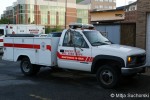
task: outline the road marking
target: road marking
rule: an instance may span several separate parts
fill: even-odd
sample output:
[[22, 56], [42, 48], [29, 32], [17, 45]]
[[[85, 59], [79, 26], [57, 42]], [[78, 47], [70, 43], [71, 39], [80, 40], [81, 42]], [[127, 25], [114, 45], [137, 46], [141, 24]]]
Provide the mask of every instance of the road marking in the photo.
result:
[[40, 97], [42, 96], [33, 95], [35, 94], [30, 94], [30, 96], [40, 100], [49, 100], [51, 99]]

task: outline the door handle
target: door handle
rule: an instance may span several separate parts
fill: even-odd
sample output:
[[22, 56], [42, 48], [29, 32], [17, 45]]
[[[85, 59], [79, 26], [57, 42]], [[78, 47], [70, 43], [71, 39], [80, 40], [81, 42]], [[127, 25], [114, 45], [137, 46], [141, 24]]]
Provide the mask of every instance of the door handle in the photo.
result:
[[61, 48], [60, 52], [64, 52], [63, 48], [62, 50]]

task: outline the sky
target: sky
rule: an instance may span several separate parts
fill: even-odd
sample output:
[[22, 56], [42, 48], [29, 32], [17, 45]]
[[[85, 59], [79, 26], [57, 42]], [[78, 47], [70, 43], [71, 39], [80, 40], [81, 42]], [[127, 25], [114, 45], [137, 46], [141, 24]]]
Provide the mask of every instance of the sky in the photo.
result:
[[116, 5], [117, 7], [127, 5], [129, 1], [133, 1], [133, 2], [138, 0], [116, 0]]
[[[1, 0], [0, 3], [0, 16], [6, 8], [7, 7], [12, 5], [13, 3], [14, 2], [18, 0]], [[116, 4], [118, 8], [118, 6], [124, 6], [122, 5], [128, 4], [129, 1], [137, 1], [135, 0], [116, 0]]]

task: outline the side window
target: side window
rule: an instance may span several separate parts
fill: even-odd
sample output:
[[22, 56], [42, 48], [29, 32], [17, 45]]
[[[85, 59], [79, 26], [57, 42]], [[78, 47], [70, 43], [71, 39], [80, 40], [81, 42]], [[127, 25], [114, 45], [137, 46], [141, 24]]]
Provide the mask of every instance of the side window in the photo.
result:
[[72, 36], [69, 35], [71, 35], [71, 31], [67, 31], [65, 34], [63, 44], [63, 46], [72, 46]]
[[74, 31], [69, 31], [67, 32], [66, 32], [63, 43], [63, 46], [74, 47], [74, 46], [77, 47], [84, 48], [88, 48], [88, 46], [82, 35], [78, 32]]
[[82, 35], [78, 32], [74, 31], [73, 43], [76, 47], [87, 48], [88, 48], [88, 46]]
[[2, 29], [0, 29], [0, 36], [4, 35], [4, 30]]

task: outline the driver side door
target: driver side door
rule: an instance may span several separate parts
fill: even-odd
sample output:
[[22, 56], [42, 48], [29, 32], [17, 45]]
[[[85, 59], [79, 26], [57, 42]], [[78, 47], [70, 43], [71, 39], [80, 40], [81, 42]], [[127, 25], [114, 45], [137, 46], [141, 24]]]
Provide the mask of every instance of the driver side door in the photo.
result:
[[64, 68], [78, 70], [86, 71], [90, 71], [91, 69], [91, 59], [92, 61], [91, 52], [91, 48], [89, 48], [89, 47], [83, 36], [82, 36], [80, 32], [76, 31], [74, 31], [70, 30], [65, 33], [64, 39], [62, 44], [63, 45], [58, 47], [58, 55], [57, 53], [58, 63], [59, 67]]

